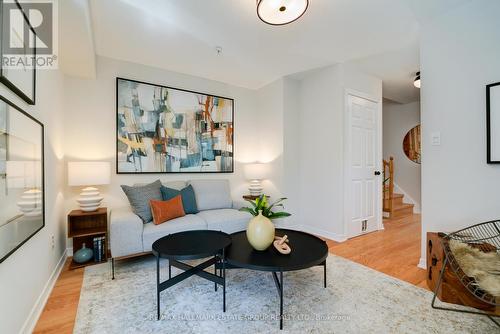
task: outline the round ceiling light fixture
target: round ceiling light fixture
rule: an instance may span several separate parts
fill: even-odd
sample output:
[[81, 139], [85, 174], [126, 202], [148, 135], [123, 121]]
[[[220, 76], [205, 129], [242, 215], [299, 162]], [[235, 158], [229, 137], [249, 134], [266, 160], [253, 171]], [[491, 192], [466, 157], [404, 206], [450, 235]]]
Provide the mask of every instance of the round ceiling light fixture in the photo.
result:
[[264, 22], [271, 25], [285, 25], [295, 21], [301, 17], [306, 11], [309, 4], [309, 0], [257, 0], [257, 16]]
[[420, 71], [418, 71], [417, 73], [416, 71], [416, 76], [414, 80], [414, 85], [415, 87], [420, 89], [421, 87]]

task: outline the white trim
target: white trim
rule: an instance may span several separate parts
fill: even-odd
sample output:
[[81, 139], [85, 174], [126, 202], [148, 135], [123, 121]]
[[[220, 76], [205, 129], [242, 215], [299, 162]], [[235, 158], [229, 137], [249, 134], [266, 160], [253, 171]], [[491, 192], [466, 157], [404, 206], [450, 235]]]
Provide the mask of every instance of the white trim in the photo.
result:
[[420, 257], [419, 262], [417, 266], [418, 267], [422, 269], [427, 270], [426, 262], [426, 258], [421, 258]]
[[[350, 95], [362, 98], [368, 100], [377, 104], [377, 113], [378, 133], [377, 137], [378, 155], [378, 170], [382, 171], [383, 148], [382, 135], [383, 130], [382, 113], [382, 104], [380, 100], [375, 97], [365, 93], [351, 89], [345, 87], [344, 96], [344, 110], [343, 114], [344, 120], [343, 143], [344, 156], [343, 176], [344, 174], [343, 185], [344, 231], [345, 237], [347, 236], [348, 226], [351, 220], [351, 204], [348, 199], [351, 198], [350, 190], [351, 178], [351, 156], [350, 139], [351, 121], [349, 112], [348, 97]], [[377, 221], [377, 230], [383, 230], [383, 212], [382, 203], [383, 199], [381, 186], [382, 182], [378, 182], [378, 202], [379, 204], [376, 209]]]
[[32, 333], [35, 327], [55, 284], [64, 266], [67, 256], [67, 250], [64, 251], [49, 279], [45, 285], [35, 304], [30, 312], [28, 317], [21, 328], [20, 333]]
[[68, 247], [67, 250], [67, 257], [72, 257], [73, 255], [73, 247]]
[[308, 225], [295, 225], [290, 229], [294, 229], [298, 230], [312, 234], [338, 242], [342, 242], [347, 241], [347, 237], [344, 235], [335, 233], [321, 229]]
[[403, 202], [411, 204], [415, 205], [414, 206], [414, 213], [416, 213], [420, 214], [421, 212], [421, 208], [420, 203], [416, 201], [406, 192], [397, 184], [394, 181], [394, 192], [399, 193], [404, 195], [404, 197]]

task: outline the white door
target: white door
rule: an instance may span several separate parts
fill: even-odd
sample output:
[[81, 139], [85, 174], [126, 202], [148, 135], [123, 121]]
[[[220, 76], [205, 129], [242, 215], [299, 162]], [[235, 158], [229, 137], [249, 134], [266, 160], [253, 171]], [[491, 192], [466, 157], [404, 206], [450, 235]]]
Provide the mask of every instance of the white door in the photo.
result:
[[349, 176], [346, 194], [347, 206], [347, 236], [351, 237], [377, 230], [380, 225], [382, 217], [381, 208], [382, 200], [380, 168], [381, 164], [381, 121], [379, 103], [347, 93], [348, 132], [347, 155], [350, 159], [348, 168]]

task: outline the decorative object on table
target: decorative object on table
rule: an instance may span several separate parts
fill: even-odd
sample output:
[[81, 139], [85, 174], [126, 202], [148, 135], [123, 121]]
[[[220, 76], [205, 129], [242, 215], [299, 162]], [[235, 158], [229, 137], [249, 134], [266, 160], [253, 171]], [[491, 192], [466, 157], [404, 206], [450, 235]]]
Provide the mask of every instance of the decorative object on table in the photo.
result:
[[268, 172], [268, 165], [263, 163], [251, 163], [253, 164], [248, 164], [244, 166], [244, 168], [246, 179], [250, 181], [249, 190], [251, 196], [261, 196], [263, 189], [261, 181], [267, 178]]
[[257, 16], [265, 23], [276, 26], [289, 24], [297, 20], [304, 15], [309, 5], [309, 0], [289, 0], [285, 1], [267, 0], [257, 0]]
[[[34, 106], [35, 102], [36, 80], [36, 61], [29, 65], [24, 61], [19, 61], [19, 59], [25, 60], [30, 59], [36, 55], [36, 45], [37, 37], [35, 31], [31, 26], [27, 18], [27, 14], [23, 15], [23, 4], [18, 2], [17, 0], [9, 2], [0, 0], [0, 7], [2, 10], [5, 19], [7, 17], [6, 13], [17, 13], [20, 19], [21, 31], [15, 31], [25, 38], [20, 38], [14, 34], [10, 33], [10, 38], [15, 38], [15, 41], [9, 41], [9, 34], [6, 28], [2, 37], [5, 37], [5, 41], [0, 49], [0, 58], [4, 60], [0, 64], [0, 80], [3, 84], [29, 104]], [[13, 57], [15, 58], [15, 64], [7, 64], [5, 60]], [[0, 22], [7, 28], [7, 24], [0, 17]]]
[[103, 199], [99, 192], [99, 189], [91, 186], [106, 185], [110, 183], [110, 162], [68, 162], [68, 186], [88, 186], [83, 188], [77, 201], [79, 204], [81, 211], [88, 212], [96, 211], [100, 206]]
[[280, 253], [285, 255], [290, 254], [291, 250], [290, 246], [287, 243], [289, 242], [288, 237], [289, 236], [285, 235], [282, 237], [275, 236], [273, 244], [276, 249]]
[[234, 99], [223, 97], [121, 78], [117, 78], [117, 151], [117, 174], [169, 173], [230, 173], [234, 172], [233, 150], [233, 137]]
[[487, 163], [492, 164], [500, 164], [500, 81], [486, 86], [486, 102], [487, 104], [486, 109], [487, 131]]
[[68, 226], [68, 238], [73, 238], [73, 249], [78, 249], [82, 248], [83, 244], [88, 245], [92, 245], [94, 258], [94, 261], [79, 263], [74, 260], [71, 262], [69, 268], [74, 269], [97, 263], [106, 262], [108, 257], [107, 236], [108, 232], [107, 219], [107, 208], [100, 208], [96, 211], [90, 212], [86, 212], [79, 210], [74, 210], [69, 213], [67, 222]]
[[282, 202], [287, 198], [281, 198], [269, 205], [267, 201], [267, 196], [262, 195], [254, 201], [250, 200], [246, 200], [253, 206], [249, 207], [244, 207], [239, 210], [251, 213], [255, 217], [250, 220], [246, 231], [248, 240], [254, 249], [261, 251], [266, 249], [274, 242], [274, 226], [271, 220], [274, 219], [287, 217], [291, 215], [285, 211], [275, 212], [271, 209], [276, 208], [283, 207]]
[[0, 238], [2, 246], [0, 250], [0, 263], [4, 260], [29, 239], [45, 226], [45, 222], [44, 193], [45, 195], [44, 178], [44, 125], [0, 95], [0, 162], [3, 173], [0, 177], [0, 189], [2, 196], [0, 203]]
[[162, 185], [160, 180], [157, 180], [149, 184], [132, 186], [122, 185], [121, 187], [128, 199], [133, 212], [140, 217], [143, 223], [149, 223], [153, 218], [150, 205], [150, 200], [155, 200], [162, 201], [161, 187]]
[[403, 146], [403, 151], [407, 157], [407, 158], [416, 163], [419, 164], [421, 163], [421, 127], [422, 126], [418, 125], [414, 127], [405, 135], [402, 146]]
[[262, 215], [262, 210], [259, 210], [259, 214], [251, 219], [246, 230], [247, 239], [254, 249], [260, 251], [266, 250], [274, 241], [274, 236], [275, 230], [274, 225], [270, 219]]
[[73, 256], [73, 260], [77, 263], [82, 264], [87, 262], [91, 260], [94, 254], [94, 253], [91, 248], [87, 248], [85, 243], [83, 243], [82, 248], [75, 252]]
[[[500, 259], [498, 255], [500, 243], [500, 220], [497, 220], [474, 225], [441, 237], [442, 246], [444, 253], [444, 257], [439, 276], [435, 286], [434, 294], [431, 306], [436, 309], [485, 315], [492, 320], [496, 325], [500, 327], [498, 319], [500, 315], [500, 287], [499, 268]], [[466, 310], [437, 305], [435, 301], [440, 291], [448, 281], [449, 275], [463, 287], [462, 291], [466, 291], [466, 295], [459, 295], [461, 304], [479, 309], [480, 310]], [[446, 268], [452, 268], [448, 272], [448, 276], [445, 276]]]

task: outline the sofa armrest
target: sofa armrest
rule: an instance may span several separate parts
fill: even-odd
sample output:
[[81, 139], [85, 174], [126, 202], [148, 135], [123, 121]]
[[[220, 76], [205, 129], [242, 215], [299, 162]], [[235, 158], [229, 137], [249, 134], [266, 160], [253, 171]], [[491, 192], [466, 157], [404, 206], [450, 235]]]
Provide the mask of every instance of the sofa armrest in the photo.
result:
[[113, 258], [130, 255], [143, 252], [143, 242], [142, 238], [143, 234], [143, 222], [137, 215], [133, 213], [130, 207], [124, 207], [122, 208], [112, 209], [110, 216], [110, 238], [111, 254]]

